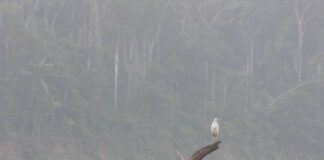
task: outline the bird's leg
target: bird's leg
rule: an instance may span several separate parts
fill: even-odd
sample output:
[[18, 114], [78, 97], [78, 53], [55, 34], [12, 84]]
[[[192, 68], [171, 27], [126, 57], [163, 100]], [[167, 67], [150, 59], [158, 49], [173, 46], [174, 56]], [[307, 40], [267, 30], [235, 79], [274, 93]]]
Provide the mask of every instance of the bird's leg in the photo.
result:
[[213, 136], [212, 137], [212, 142], [215, 143], [217, 142], [217, 138]]

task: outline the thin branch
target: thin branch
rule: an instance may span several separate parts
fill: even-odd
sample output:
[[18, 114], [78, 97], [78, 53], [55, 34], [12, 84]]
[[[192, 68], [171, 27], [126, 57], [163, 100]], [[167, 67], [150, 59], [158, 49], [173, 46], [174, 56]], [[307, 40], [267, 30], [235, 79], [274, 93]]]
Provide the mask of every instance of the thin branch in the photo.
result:
[[60, 6], [54, 15], [54, 16], [51, 22], [51, 29], [55, 30], [54, 29], [54, 25], [56, 21], [57, 17], [63, 8], [65, 4], [65, 1], [67, 0], [63, 0]]
[[267, 110], [270, 106], [274, 104], [283, 97], [293, 92], [299, 88], [304, 86], [305, 85], [317, 82], [317, 80], [309, 80], [311, 81], [307, 81], [302, 83], [297, 84], [296, 86], [281, 94], [272, 100], [263, 110], [263, 112]]
[[186, 158], [184, 158], [184, 157], [177, 149], [176, 152], [178, 156], [181, 160], [186, 160]]

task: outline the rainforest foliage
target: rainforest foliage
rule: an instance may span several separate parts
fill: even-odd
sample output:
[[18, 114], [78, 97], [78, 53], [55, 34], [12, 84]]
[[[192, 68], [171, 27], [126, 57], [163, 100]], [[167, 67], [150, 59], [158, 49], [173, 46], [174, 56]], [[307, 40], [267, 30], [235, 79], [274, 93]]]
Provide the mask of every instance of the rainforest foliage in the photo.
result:
[[189, 156], [195, 149], [211, 143], [210, 124], [215, 116], [220, 117], [221, 134], [220, 138], [223, 142], [219, 150], [209, 157], [227, 160], [291, 160], [322, 160], [324, 156], [324, 38], [323, 1], [318, 0], [117, 0], [0, 0], [0, 159], [49, 160], [59, 159], [70, 160], [76, 159], [83, 160], [176, 160], [176, 149]]

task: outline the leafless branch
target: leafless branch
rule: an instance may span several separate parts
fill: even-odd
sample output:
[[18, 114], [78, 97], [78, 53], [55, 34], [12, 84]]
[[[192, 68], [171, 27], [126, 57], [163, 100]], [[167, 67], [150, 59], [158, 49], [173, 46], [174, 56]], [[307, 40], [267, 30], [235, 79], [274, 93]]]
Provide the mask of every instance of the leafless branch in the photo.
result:
[[178, 156], [181, 160], [186, 160], [186, 158], [184, 158], [184, 157], [177, 149], [176, 152]]
[[305, 85], [313, 83], [318, 82], [317, 80], [312, 80], [308, 81], [305, 82], [301, 83], [300, 83], [295, 86], [287, 91], [281, 94], [272, 100], [263, 110], [264, 111], [268, 109], [271, 105], [275, 103], [283, 97], [293, 92], [299, 88]]
[[177, 156], [178, 157], [180, 158], [178, 159], [185, 160], [201, 160], [206, 156], [212, 152], [218, 149], [219, 147], [219, 143], [220, 145], [221, 141], [218, 141], [214, 143], [206, 146], [199, 149], [191, 155], [192, 156], [188, 158], [190, 159], [184, 157], [178, 150], [176, 150]]
[[189, 159], [190, 160], [201, 160], [206, 156], [212, 152], [218, 149], [219, 147], [219, 143], [220, 145], [221, 141], [218, 141], [214, 143], [206, 146], [196, 151]]

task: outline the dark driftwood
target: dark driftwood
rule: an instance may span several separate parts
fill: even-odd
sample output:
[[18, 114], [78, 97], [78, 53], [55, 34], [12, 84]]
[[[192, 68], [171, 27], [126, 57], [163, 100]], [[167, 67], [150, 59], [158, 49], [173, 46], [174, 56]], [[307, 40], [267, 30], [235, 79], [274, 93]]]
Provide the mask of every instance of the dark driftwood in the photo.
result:
[[214, 151], [218, 149], [219, 147], [219, 143], [220, 145], [221, 141], [218, 141], [210, 145], [208, 145], [196, 151], [189, 159], [190, 160], [202, 160], [205, 156]]

